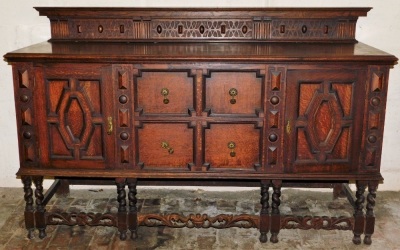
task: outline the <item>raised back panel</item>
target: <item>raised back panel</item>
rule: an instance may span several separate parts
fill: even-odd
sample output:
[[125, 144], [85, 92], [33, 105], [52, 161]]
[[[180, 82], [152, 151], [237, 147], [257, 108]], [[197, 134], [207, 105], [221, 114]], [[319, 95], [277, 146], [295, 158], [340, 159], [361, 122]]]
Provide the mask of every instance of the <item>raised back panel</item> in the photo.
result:
[[221, 8], [217, 9], [151, 8], [51, 8], [41, 7], [36, 9], [43, 15], [48, 16], [51, 22], [52, 40], [70, 40], [149, 41], [230, 41], [321, 41], [355, 42], [355, 30], [358, 17], [366, 15], [370, 8], [261, 8], [255, 9], [247, 8], [225, 9]]

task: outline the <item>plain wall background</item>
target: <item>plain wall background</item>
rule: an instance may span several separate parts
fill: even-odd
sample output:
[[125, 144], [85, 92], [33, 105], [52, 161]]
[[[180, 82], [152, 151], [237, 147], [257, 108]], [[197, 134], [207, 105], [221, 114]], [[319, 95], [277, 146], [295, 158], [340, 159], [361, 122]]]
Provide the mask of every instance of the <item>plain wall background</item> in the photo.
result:
[[[209, 0], [183, 1], [177, 0], [98, 0], [40, 0], [32, 1], [20, 0], [6, 1], [2, 0], [0, 4], [0, 34], [2, 34], [0, 41], [0, 55], [36, 43], [44, 41], [50, 38], [50, 26], [47, 17], [39, 17], [33, 6], [58, 6], [71, 7], [75, 6], [120, 7], [373, 7], [367, 17], [361, 17], [358, 21], [356, 38], [360, 41], [400, 57], [400, 0], [338, 0], [334, 1], [320, 0], [218, 0]], [[19, 167], [17, 136], [14, 105], [11, 68], [6, 62], [0, 61], [0, 187], [22, 187], [21, 181], [14, 176]], [[390, 77], [382, 160], [381, 171], [385, 179], [384, 184], [380, 185], [379, 190], [400, 190], [400, 182], [398, 178], [400, 174], [400, 116], [397, 110], [400, 105], [400, 66], [396, 65], [391, 71]], [[50, 183], [46, 181], [45, 186]]]

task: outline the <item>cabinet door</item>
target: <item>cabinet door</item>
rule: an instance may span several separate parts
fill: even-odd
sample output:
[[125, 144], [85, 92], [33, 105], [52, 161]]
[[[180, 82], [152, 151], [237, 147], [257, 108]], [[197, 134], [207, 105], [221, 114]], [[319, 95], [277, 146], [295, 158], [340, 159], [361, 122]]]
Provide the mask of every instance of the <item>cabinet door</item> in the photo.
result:
[[365, 94], [365, 71], [349, 70], [295, 70], [287, 72], [286, 130], [288, 151], [286, 153], [286, 172], [322, 173], [329, 172], [350, 172], [357, 168], [358, 156], [360, 149], [362, 125], [362, 116]]
[[36, 96], [39, 107], [38, 125], [40, 132], [40, 152], [41, 164], [46, 167], [67, 168], [105, 168], [108, 162], [112, 162], [112, 155], [114, 145], [112, 109], [112, 85], [109, 80], [111, 73], [108, 67], [84, 64], [78, 65], [53, 65], [47, 66], [37, 74], [37, 85], [38, 92]]

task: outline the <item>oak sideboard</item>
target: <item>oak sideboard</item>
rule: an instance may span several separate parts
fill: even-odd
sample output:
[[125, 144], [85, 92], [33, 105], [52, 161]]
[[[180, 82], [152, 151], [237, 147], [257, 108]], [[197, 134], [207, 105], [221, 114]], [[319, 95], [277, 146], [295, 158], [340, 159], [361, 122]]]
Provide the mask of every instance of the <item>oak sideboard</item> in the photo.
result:
[[[261, 242], [277, 242], [280, 229], [325, 229], [350, 230], [354, 233], [353, 243], [360, 244], [362, 235], [365, 244], [370, 244], [375, 222], [374, 209], [377, 188], [382, 179], [380, 166], [389, 70], [397, 61], [396, 57], [355, 40], [357, 18], [366, 15], [370, 8], [221, 8], [217, 9], [109, 8], [59, 8], [41, 7], [36, 9], [50, 20], [51, 40], [7, 53], [4, 58], [12, 65], [18, 131], [20, 166], [17, 175], [21, 177], [25, 193], [25, 225], [30, 239], [37, 228], [40, 238], [44, 238], [46, 226], [55, 224], [117, 227], [122, 240], [126, 240], [129, 229], [132, 238], [137, 237], [137, 226], [206, 227], [226, 228], [231, 227], [259, 228]], [[144, 214], [137, 210], [137, 185], [189, 185], [259, 186], [261, 191], [261, 210], [259, 214], [222, 214], [215, 216], [204, 214]], [[280, 214], [281, 190], [283, 186], [331, 187], [336, 194], [345, 193], [355, 209], [352, 217], [300, 216]], [[117, 189], [118, 213], [75, 213], [46, 211], [46, 204], [56, 192], [68, 193], [68, 185], [76, 183], [115, 184]], [[54, 177], [55, 182], [45, 194], [42, 183], [44, 177]], [[348, 183], [355, 183], [357, 190], [353, 196]]]

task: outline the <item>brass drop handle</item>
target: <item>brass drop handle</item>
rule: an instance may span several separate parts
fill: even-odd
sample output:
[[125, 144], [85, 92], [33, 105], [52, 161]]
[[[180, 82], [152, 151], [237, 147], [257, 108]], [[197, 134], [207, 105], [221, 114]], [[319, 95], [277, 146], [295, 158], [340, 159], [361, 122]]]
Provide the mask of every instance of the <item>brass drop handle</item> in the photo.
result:
[[228, 143], [228, 148], [231, 150], [230, 155], [231, 157], [235, 157], [236, 155], [235, 151], [234, 150], [236, 146], [235, 142], [231, 141], [229, 142]]
[[162, 143], [161, 141], [161, 146], [162, 148], [167, 149], [167, 150], [169, 154], [173, 154], [174, 153], [174, 149], [170, 147], [168, 142], [163, 141]]
[[108, 117], [107, 120], [107, 134], [110, 135], [112, 134], [113, 130], [113, 121], [112, 117]]
[[233, 104], [237, 103], [236, 102], [236, 99], [235, 98], [238, 94], [238, 92], [236, 88], [232, 88], [230, 89], [229, 90], [229, 94], [231, 97], [230, 103]]
[[169, 93], [169, 92], [168, 88], [162, 88], [161, 90], [161, 94], [162, 94], [164, 98], [163, 101], [164, 104], [168, 104], [169, 103], [169, 99], [167, 97]]

